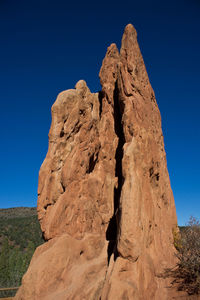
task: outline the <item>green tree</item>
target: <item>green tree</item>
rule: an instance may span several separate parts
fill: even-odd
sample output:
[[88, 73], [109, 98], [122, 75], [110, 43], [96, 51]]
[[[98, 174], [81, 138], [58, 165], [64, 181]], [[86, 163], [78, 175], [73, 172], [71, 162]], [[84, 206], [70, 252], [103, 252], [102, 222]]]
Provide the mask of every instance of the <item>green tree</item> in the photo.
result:
[[8, 286], [9, 278], [9, 256], [10, 252], [8, 240], [9, 239], [5, 238], [2, 245], [0, 256], [0, 286], [2, 287], [6, 287]]
[[18, 275], [18, 272], [16, 262], [18, 258], [19, 254], [19, 250], [18, 248], [14, 248], [10, 251], [9, 260], [9, 280], [10, 278], [9, 286], [14, 287], [19, 285], [20, 283], [20, 279]]

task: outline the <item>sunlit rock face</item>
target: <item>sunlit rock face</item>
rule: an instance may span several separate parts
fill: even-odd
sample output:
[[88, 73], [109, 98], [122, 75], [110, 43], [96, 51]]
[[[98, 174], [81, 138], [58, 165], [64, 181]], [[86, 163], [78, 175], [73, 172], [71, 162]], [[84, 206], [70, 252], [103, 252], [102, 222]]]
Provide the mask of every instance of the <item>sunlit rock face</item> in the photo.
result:
[[114, 43], [108, 49], [100, 71], [101, 92], [92, 94], [83, 79], [77, 83], [75, 88], [60, 93], [52, 108], [52, 122], [49, 134], [49, 147], [47, 155], [40, 169], [38, 193], [38, 215], [46, 243], [37, 249], [15, 299], [73, 300], [84, 299], [115, 300], [120, 299], [161, 300], [177, 298], [175, 292], [170, 286], [170, 280], [163, 277], [164, 270], [175, 265], [173, 238], [173, 231], [177, 225], [175, 208], [167, 168], [160, 114], [137, 41], [137, 34], [133, 26], [130, 24], [125, 27], [120, 53]]

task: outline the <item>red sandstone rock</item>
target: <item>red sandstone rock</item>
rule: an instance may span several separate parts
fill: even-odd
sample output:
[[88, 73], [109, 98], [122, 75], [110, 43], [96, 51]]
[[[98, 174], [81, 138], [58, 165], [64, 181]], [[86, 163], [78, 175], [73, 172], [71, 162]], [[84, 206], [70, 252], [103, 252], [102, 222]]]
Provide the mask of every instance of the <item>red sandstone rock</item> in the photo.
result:
[[27, 300], [42, 299], [50, 300], [77, 299], [98, 299], [163, 300], [178, 299], [180, 295], [170, 288], [170, 279], [165, 279], [162, 275], [166, 268], [175, 265], [175, 261], [172, 232], [177, 226], [175, 207], [168, 174], [163, 139], [160, 114], [137, 41], [137, 33], [130, 23], [125, 29], [120, 54], [114, 43], [108, 49], [100, 71], [102, 90], [99, 94], [92, 94], [84, 81], [79, 81], [75, 89], [62, 92], [52, 107], [52, 123], [49, 135], [49, 149], [40, 171], [38, 193], [38, 215], [43, 233], [47, 242], [37, 249], [15, 299]]

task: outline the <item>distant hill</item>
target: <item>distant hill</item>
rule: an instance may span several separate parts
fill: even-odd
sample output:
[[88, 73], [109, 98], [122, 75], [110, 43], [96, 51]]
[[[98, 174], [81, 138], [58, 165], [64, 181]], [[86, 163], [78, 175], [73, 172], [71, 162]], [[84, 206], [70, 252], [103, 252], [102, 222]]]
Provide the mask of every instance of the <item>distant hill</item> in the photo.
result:
[[33, 216], [37, 215], [37, 211], [36, 207], [14, 207], [12, 208], [0, 209], [0, 219], [3, 218], [23, 217], [26, 217]]
[[36, 207], [14, 207], [16, 208], [0, 209], [0, 249], [5, 238], [9, 240], [9, 245], [20, 248], [20, 250], [25, 251], [27, 247], [29, 242], [33, 242], [35, 247], [39, 246], [43, 242], [41, 228], [40, 230], [40, 225], [38, 221]]
[[[19, 286], [23, 275], [26, 271], [28, 267], [33, 254], [36, 248], [44, 242], [41, 231], [37, 216], [37, 211], [35, 207], [14, 207], [16, 208], [0, 209], [0, 288]], [[3, 296], [0, 292], [0, 297]]]

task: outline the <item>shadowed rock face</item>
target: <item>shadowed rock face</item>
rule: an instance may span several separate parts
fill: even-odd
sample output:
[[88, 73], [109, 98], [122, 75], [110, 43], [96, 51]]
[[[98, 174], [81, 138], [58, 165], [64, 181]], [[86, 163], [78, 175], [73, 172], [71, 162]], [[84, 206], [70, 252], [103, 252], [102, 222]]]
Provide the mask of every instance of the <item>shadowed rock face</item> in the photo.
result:
[[84, 80], [79, 81], [74, 89], [62, 92], [52, 107], [52, 122], [49, 134], [49, 147], [47, 155], [40, 169], [38, 193], [38, 215], [46, 243], [37, 249], [15, 299], [50, 299], [54, 300], [73, 299], [142, 299], [176, 299], [175, 291], [169, 288], [170, 280], [162, 277], [165, 268], [175, 265], [173, 241], [173, 231], [177, 225], [175, 207], [168, 174], [163, 139], [160, 114], [137, 41], [137, 35], [133, 26], [129, 24], [125, 27], [120, 53], [114, 43], [107, 50], [100, 72], [101, 92], [92, 95]]

